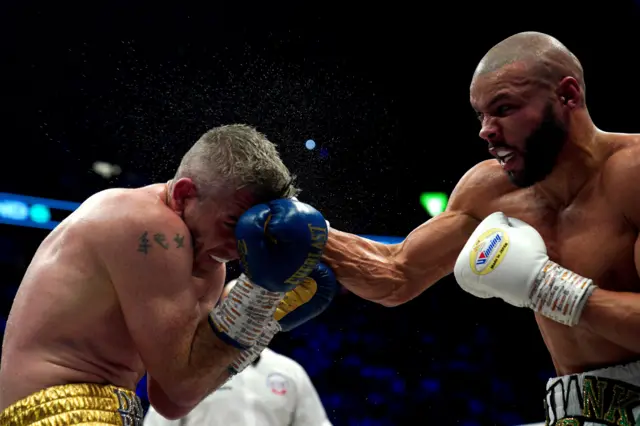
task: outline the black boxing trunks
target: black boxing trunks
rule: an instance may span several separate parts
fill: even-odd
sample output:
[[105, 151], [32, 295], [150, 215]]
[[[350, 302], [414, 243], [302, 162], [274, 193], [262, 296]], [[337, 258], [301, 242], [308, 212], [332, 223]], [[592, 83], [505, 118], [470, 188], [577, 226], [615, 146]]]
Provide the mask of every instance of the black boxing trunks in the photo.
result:
[[85, 424], [130, 426], [142, 426], [143, 410], [140, 400], [134, 392], [130, 390], [109, 385], [89, 384], [70, 384], [59, 386], [51, 387], [35, 393], [13, 404], [0, 413], [0, 426], [56, 426]]
[[576, 426], [609, 425], [627, 426], [640, 425], [640, 361], [593, 371], [550, 379], [547, 384], [547, 390], [544, 403], [546, 411], [546, 425], [561, 426]]

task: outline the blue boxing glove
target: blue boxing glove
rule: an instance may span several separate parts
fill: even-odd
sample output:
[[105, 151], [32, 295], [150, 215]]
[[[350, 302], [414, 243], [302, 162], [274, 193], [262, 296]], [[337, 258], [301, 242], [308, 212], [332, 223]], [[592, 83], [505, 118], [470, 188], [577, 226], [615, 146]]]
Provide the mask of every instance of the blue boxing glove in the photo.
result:
[[254, 284], [274, 292], [287, 292], [299, 284], [307, 277], [320, 261], [327, 239], [328, 232], [326, 222], [322, 214], [309, 205], [292, 199], [278, 199], [265, 204], [257, 205], [246, 211], [240, 218], [236, 226], [236, 235], [242, 271]]
[[210, 324], [220, 339], [237, 348], [246, 349], [252, 347], [273, 318], [276, 308], [287, 292], [303, 282], [318, 264], [327, 240], [327, 225], [322, 215], [311, 206], [292, 199], [281, 199], [254, 206], [241, 216], [236, 226], [236, 234], [241, 267], [244, 273], [230, 292], [228, 297], [210, 313]]
[[243, 351], [237, 359], [229, 366], [229, 370], [232, 375], [243, 370], [254, 361], [275, 335], [280, 331], [289, 331], [298, 326], [317, 316], [327, 308], [339, 290], [339, 285], [333, 272], [327, 265], [320, 263], [302, 283], [287, 293], [283, 300], [279, 304], [274, 315], [274, 320], [266, 326], [262, 333], [258, 338], [256, 344], [247, 350]]
[[274, 317], [278, 322], [282, 331], [286, 332], [314, 318], [325, 310], [331, 302], [339, 289], [339, 285], [335, 276], [331, 268], [321, 262], [302, 283], [292, 290], [286, 293], [285, 297], [279, 304], [276, 310]]

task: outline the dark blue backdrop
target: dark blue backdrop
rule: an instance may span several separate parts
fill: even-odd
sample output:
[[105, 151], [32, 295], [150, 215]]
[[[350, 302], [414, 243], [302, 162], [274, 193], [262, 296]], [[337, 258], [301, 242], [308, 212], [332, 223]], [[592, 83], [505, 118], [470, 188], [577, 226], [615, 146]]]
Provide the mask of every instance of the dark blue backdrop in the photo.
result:
[[[284, 161], [298, 176], [303, 200], [318, 207], [335, 228], [364, 235], [404, 235], [429, 218], [418, 200], [423, 191], [451, 192], [459, 177], [474, 164], [489, 157], [477, 134], [479, 126], [468, 101], [469, 80], [479, 59], [494, 44], [517, 31], [534, 30], [552, 33], [574, 51], [584, 64], [590, 113], [602, 130], [638, 132], [637, 100], [640, 95], [637, 43], [640, 27], [633, 1], [603, 3], [489, 3], [387, 4], [359, 6], [302, 3], [289, 5], [216, 3], [200, 5], [116, 2], [105, 5], [5, 1], [0, 4], [0, 31], [3, 62], [0, 97], [2, 141], [0, 192], [80, 202], [96, 191], [115, 186], [133, 187], [169, 179], [187, 147], [209, 127], [242, 121], [256, 126], [278, 144]], [[544, 384], [554, 370], [531, 313], [494, 300], [478, 300], [460, 290], [450, 276], [404, 306], [389, 309], [363, 300], [344, 291], [323, 315], [290, 333], [277, 335], [272, 348], [299, 361], [308, 370], [335, 425], [502, 425], [541, 420]], [[29, 261], [48, 230], [0, 223], [0, 308], [5, 319]], [[33, 217], [0, 203], [0, 216], [43, 221], [42, 210]], [[122, 172], [106, 178], [93, 170], [96, 160], [117, 164]], [[68, 213], [54, 208], [50, 220], [59, 221]], [[314, 150], [305, 148], [307, 138], [317, 142]], [[239, 272], [230, 264], [230, 278]]]

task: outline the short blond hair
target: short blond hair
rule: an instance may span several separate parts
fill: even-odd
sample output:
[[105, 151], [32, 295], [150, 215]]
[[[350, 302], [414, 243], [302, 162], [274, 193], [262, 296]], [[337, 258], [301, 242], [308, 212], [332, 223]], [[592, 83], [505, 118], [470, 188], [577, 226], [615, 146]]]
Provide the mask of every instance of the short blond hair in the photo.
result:
[[300, 192], [294, 185], [295, 178], [281, 160], [275, 144], [269, 141], [266, 136], [250, 126], [242, 124], [233, 124], [212, 128], [203, 135], [199, 139], [183, 157], [176, 173], [174, 180], [185, 177], [192, 179], [196, 185], [199, 194], [210, 196], [221, 192], [234, 191], [249, 187], [259, 200], [294, 197]]

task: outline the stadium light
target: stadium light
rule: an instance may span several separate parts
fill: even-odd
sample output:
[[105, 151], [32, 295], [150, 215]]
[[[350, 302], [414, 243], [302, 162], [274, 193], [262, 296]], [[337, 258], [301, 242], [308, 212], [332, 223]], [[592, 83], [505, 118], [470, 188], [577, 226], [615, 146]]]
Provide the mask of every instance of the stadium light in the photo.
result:
[[441, 213], [445, 211], [448, 201], [448, 197], [445, 193], [439, 192], [425, 192], [420, 195], [420, 203], [430, 216], [434, 217]]

